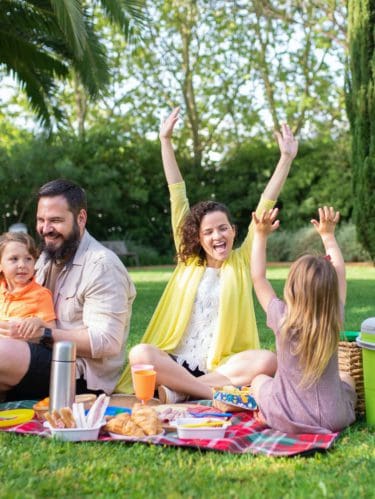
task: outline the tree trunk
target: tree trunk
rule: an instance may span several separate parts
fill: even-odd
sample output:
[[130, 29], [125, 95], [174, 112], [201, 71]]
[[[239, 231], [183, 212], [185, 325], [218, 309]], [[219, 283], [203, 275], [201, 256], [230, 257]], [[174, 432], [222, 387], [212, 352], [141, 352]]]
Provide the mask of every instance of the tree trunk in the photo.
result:
[[77, 116], [78, 134], [80, 137], [84, 137], [85, 133], [85, 123], [87, 111], [87, 96], [85, 90], [82, 85], [79, 77], [75, 72], [73, 77], [74, 87], [74, 93], [76, 109]]

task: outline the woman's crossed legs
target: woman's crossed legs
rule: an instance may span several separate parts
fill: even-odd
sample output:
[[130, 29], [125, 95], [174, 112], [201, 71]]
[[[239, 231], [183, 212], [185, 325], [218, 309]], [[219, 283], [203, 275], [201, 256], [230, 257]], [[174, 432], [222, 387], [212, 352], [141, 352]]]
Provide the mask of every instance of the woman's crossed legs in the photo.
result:
[[186, 369], [173, 360], [167, 353], [150, 344], [139, 344], [132, 348], [129, 354], [130, 365], [141, 364], [153, 364], [157, 373], [156, 386], [164, 385], [177, 392], [185, 394], [197, 399], [212, 399], [213, 394], [212, 388], [226, 385], [241, 386], [250, 385], [254, 377], [261, 373], [272, 376], [276, 370], [276, 356], [272, 352], [265, 350], [249, 350], [236, 354], [229, 358], [227, 362], [220, 366], [213, 372], [197, 377], [194, 376]]

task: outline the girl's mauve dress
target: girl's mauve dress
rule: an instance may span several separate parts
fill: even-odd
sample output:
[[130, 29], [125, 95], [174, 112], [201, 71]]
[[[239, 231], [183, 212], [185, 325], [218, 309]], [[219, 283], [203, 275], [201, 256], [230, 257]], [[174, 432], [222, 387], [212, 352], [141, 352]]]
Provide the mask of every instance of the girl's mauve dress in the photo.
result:
[[298, 386], [302, 376], [302, 372], [298, 365], [298, 358], [290, 353], [290, 344], [287, 340], [281, 345], [280, 338], [280, 324], [286, 309], [286, 303], [274, 297], [270, 302], [267, 311], [267, 325], [275, 332], [278, 368], [274, 378], [268, 380], [262, 385], [258, 398], [258, 405], [268, 425], [277, 430], [288, 433], [325, 433], [336, 432], [351, 424], [355, 419], [355, 411], [356, 393], [351, 386], [341, 380], [339, 374], [337, 352], [333, 355], [319, 380], [306, 389]]

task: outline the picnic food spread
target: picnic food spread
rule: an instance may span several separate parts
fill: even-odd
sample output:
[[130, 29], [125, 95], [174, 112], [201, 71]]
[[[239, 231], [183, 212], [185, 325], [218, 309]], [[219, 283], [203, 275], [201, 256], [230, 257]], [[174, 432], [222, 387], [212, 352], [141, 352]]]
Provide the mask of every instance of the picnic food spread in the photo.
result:
[[[33, 408], [38, 418], [42, 420], [46, 419], [46, 414], [49, 410], [49, 404], [50, 400], [48, 396], [33, 405]], [[95, 394], [79, 394], [81, 395], [76, 395], [75, 399], [75, 403], [84, 403], [84, 409], [90, 409], [93, 404], [97, 398]]]
[[51, 428], [76, 428], [77, 426], [72, 410], [68, 407], [63, 407], [59, 411], [55, 410], [51, 413], [47, 412], [45, 416]]
[[64, 407], [58, 410], [54, 410], [50, 414], [47, 410], [45, 417], [51, 428], [58, 428], [62, 429], [67, 428], [79, 428], [83, 429], [90, 428], [94, 428], [104, 420], [104, 415], [110, 399], [105, 394], [101, 394], [96, 400], [86, 415], [83, 402], [73, 404], [73, 410], [69, 407]]
[[152, 407], [139, 404], [135, 404], [132, 409], [132, 414], [126, 413], [119, 414], [107, 422], [104, 429], [111, 433], [135, 437], [142, 437], [156, 435], [160, 434], [163, 430], [161, 422], [156, 411]]

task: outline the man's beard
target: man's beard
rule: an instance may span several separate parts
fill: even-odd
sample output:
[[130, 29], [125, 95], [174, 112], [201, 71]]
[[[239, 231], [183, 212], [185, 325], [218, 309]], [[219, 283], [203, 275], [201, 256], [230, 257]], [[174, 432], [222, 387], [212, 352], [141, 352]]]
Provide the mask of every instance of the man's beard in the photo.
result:
[[[47, 245], [44, 239], [42, 235], [41, 237], [40, 249], [46, 256], [47, 260], [62, 261], [67, 261], [72, 258], [76, 251], [79, 245], [80, 241], [80, 232], [79, 227], [76, 221], [74, 221], [72, 230], [60, 246], [56, 248], [52, 246]], [[59, 234], [58, 232], [52, 231], [52, 234]]]

